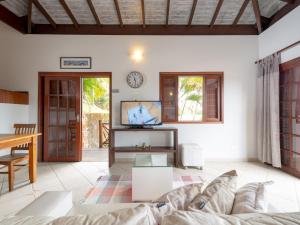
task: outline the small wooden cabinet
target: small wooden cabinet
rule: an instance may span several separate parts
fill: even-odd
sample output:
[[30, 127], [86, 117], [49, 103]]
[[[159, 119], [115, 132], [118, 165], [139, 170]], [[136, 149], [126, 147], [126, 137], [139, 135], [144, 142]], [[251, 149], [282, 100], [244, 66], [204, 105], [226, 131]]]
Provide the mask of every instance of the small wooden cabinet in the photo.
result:
[[21, 104], [28, 105], [29, 103], [29, 94], [28, 92], [12, 91], [11, 91], [0, 89], [0, 103], [15, 104]]
[[[146, 128], [142, 129], [132, 128], [114, 128], [110, 130], [110, 137], [109, 158], [109, 167], [111, 167], [115, 161], [115, 153], [172, 153], [173, 155], [173, 160], [174, 166], [178, 167], [179, 163], [178, 139], [178, 129], [174, 128]], [[173, 136], [173, 145], [171, 146], [151, 146], [151, 149], [146, 148], [144, 149], [137, 148], [133, 146], [128, 146], [116, 147], [115, 143], [115, 139], [116, 135], [114, 135], [118, 132], [152, 132], [156, 133], [163, 132], [171, 133]]]

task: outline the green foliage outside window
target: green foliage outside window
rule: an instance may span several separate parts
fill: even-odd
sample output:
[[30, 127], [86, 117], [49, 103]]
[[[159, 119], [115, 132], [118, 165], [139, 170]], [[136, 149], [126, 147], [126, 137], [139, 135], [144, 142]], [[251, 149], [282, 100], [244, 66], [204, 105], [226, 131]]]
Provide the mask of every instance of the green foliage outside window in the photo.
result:
[[179, 76], [178, 79], [178, 100], [179, 104], [178, 111], [178, 120], [181, 121], [201, 121], [203, 116], [202, 107], [203, 109], [203, 80], [204, 80], [202, 76]]
[[109, 109], [109, 79], [107, 78], [84, 78], [83, 81], [83, 101], [88, 104], [93, 105], [93, 104], [101, 108], [102, 109]]

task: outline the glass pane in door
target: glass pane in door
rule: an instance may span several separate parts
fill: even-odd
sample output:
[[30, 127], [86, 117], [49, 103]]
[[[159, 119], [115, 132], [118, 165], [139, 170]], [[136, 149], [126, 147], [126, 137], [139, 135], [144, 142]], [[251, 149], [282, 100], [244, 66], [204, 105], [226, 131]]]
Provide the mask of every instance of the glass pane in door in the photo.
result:
[[49, 80], [49, 84], [50, 88], [49, 86], [50, 91], [49, 89], [49, 94], [51, 95], [53, 95], [51, 94], [56, 95], [58, 91], [58, 81], [56, 80], [51, 80], [50, 82]]
[[297, 170], [298, 171], [300, 171], [300, 65], [299, 67], [295, 67], [293, 70], [292, 84], [292, 92], [291, 96], [292, 104], [292, 124], [293, 128], [292, 130], [293, 134], [292, 139], [293, 146], [291, 154], [291, 167]]
[[282, 168], [286, 171], [300, 177], [300, 57], [299, 60], [294, 61], [285, 63], [281, 66], [280, 75], [280, 130], [281, 134], [280, 136], [281, 154]]

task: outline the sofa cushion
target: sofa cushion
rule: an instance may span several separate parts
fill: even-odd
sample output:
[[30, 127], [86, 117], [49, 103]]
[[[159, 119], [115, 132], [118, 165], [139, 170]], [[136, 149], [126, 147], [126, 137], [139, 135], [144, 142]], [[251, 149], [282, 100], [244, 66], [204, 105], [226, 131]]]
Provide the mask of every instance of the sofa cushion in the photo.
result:
[[159, 204], [149, 204], [150, 209], [152, 214], [155, 219], [157, 224], [161, 224], [164, 217], [164, 216], [169, 215], [174, 211], [176, 211], [170, 203], [161, 204], [157, 203]]
[[266, 186], [273, 183], [273, 182], [269, 181], [271, 182], [256, 182], [247, 184], [236, 191], [234, 203], [231, 214], [253, 213], [266, 212], [267, 212], [268, 203], [266, 197]]
[[206, 213], [200, 211], [196, 212], [188, 211], [175, 211], [169, 215], [164, 217], [161, 225], [276, 225], [300, 225], [300, 212], [294, 213], [270, 214], [262, 214], [254, 213], [250, 214], [230, 215], [225, 215]]
[[12, 216], [14, 217], [5, 218], [2, 220], [0, 222], [1, 225], [45, 225], [47, 224], [54, 219], [54, 218], [46, 216]]
[[69, 225], [73, 224], [80, 225], [157, 225], [156, 221], [154, 218], [148, 205], [142, 204], [134, 208], [124, 209], [102, 215], [88, 215], [68, 216], [59, 218], [49, 223], [48, 225]]
[[234, 200], [235, 196], [236, 186], [237, 174], [235, 170], [223, 174], [211, 182], [205, 189], [202, 193], [198, 194], [189, 206], [187, 210], [196, 211], [200, 210], [204, 212], [213, 213], [229, 214], [231, 213]]
[[86, 204], [76, 205], [68, 212], [67, 216], [82, 215], [95, 215], [93, 214], [102, 215], [107, 214], [107, 213], [122, 209], [134, 208], [141, 204], [139, 203], [102, 203], [100, 204]]
[[203, 183], [193, 183], [195, 184], [191, 184], [180, 187], [169, 192], [163, 195], [154, 202], [160, 202], [169, 203], [174, 209], [181, 210], [186, 210], [188, 206], [199, 193], [201, 193], [201, 189], [203, 185]]
[[200, 212], [184, 211], [174, 211], [173, 213], [164, 217], [162, 221], [161, 225], [208, 225], [229, 225], [226, 220], [225, 220], [219, 217], [215, 214], [206, 213], [199, 211]]

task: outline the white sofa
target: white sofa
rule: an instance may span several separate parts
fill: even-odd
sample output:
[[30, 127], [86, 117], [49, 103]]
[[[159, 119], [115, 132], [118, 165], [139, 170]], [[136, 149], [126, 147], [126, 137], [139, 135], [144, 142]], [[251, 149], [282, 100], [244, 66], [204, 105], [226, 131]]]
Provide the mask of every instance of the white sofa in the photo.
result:
[[[272, 224], [281, 225], [300, 225], [300, 212], [293, 213], [271, 214], [260, 214], [256, 213], [235, 215], [216, 215], [204, 213], [199, 213], [184, 211], [178, 211], [166, 216], [165, 217], [161, 225], [203, 225], [211, 224], [214, 225], [233, 225], [237, 224], [242, 225], [274, 225]], [[111, 224], [118, 225], [131, 225], [140, 224], [154, 225], [150, 221], [146, 220], [146, 223], [131, 223], [127, 221], [126, 223], [107, 223], [106, 219], [102, 222], [101, 217], [106, 214], [113, 211], [128, 208], [133, 208], [139, 205], [134, 203], [124, 204], [107, 204], [85, 205], [73, 207], [66, 217], [60, 217], [58, 221], [54, 221], [55, 218], [48, 216], [20, 216], [20, 215], [5, 219], [0, 222], [1, 225], [69, 225], [73, 224], [78, 225], [107, 225]]]
[[[0, 219], [0, 225], [45, 225], [54, 220], [58, 218], [57, 214], [52, 214], [53, 210], [51, 207], [42, 207], [40, 204], [39, 199], [37, 199], [23, 209], [14, 216], [8, 218], [4, 218]], [[85, 205], [73, 206], [69, 211], [63, 210], [64, 214], [59, 217], [68, 216], [77, 216], [81, 215], [90, 216], [95, 216], [95, 215], [99, 216], [118, 210], [129, 208], [133, 208], [139, 205], [139, 203], [116, 203], [112, 204], [93, 204]], [[57, 206], [51, 205], [55, 208]], [[64, 204], [62, 201], [62, 205]]]

